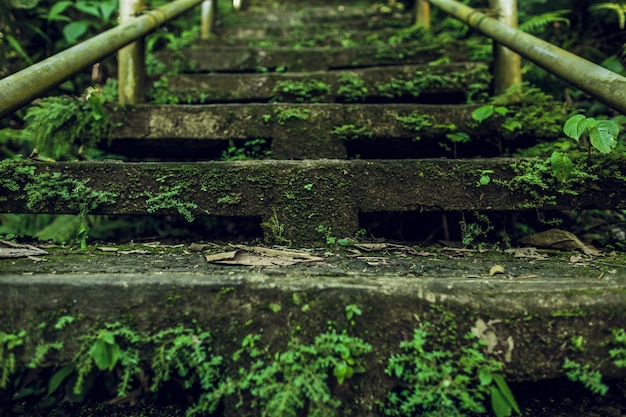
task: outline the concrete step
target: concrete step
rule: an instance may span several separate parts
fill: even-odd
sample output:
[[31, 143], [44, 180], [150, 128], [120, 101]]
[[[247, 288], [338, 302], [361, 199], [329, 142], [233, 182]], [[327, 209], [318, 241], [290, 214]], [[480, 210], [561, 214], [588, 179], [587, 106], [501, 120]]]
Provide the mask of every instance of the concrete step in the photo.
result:
[[271, 72], [260, 74], [226, 74], [222, 73], [196, 74], [183, 74], [167, 77], [167, 85], [169, 93], [178, 98], [180, 102], [189, 104], [202, 103], [249, 101], [254, 102], [334, 102], [407, 101], [425, 103], [463, 103], [488, 92], [492, 77], [486, 63], [452, 63], [433, 65], [404, 65], [347, 70], [281, 73]]
[[[109, 152], [129, 155], [157, 157], [169, 160], [193, 157], [202, 160], [219, 159], [229, 146], [245, 147], [245, 141], [263, 139], [264, 143], [263, 151], [270, 150], [272, 159], [303, 159], [360, 157], [369, 159], [471, 156], [499, 156], [505, 146], [510, 152], [519, 147], [526, 147], [536, 143], [538, 138], [547, 139], [561, 137], [540, 126], [536, 130], [528, 128], [521, 134], [508, 131], [502, 126], [503, 117], [495, 117], [478, 125], [471, 115], [478, 105], [357, 104], [252, 104], [183, 105], [169, 106], [146, 105], [129, 107], [126, 111], [112, 114], [113, 127]], [[455, 132], [462, 132], [468, 134], [469, 142], [454, 144], [445, 135]], [[257, 152], [257, 156], [264, 157], [264, 152]], [[448, 149], [441, 147], [442, 142], [448, 145]]]
[[57, 163], [4, 162], [0, 173], [5, 180], [1, 185], [5, 198], [0, 203], [0, 212], [25, 213], [69, 213], [178, 215], [192, 221], [194, 216], [244, 216], [258, 218], [267, 242], [302, 244], [324, 240], [320, 229], [331, 230], [334, 236], [353, 237], [360, 228], [358, 214], [377, 212], [475, 211], [479, 212], [551, 209], [555, 210], [589, 208], [620, 210], [626, 208], [626, 197], [623, 180], [614, 173], [626, 171], [624, 158], [606, 160], [603, 170], [596, 170], [593, 182], [583, 181], [566, 184], [559, 183], [540, 160], [489, 158], [491, 159], [367, 161], [355, 160], [202, 162], [186, 163], [61, 162]]
[[[626, 323], [626, 271], [623, 256], [585, 261], [585, 268], [567, 261], [569, 254], [553, 254], [535, 263], [500, 252], [462, 252], [430, 248], [389, 248], [353, 258], [344, 253], [307, 252], [321, 261], [260, 268], [206, 263], [204, 256], [217, 251], [235, 249], [212, 247], [196, 253], [188, 247], [149, 246], [119, 247], [119, 251], [137, 251], [129, 254], [92, 250], [77, 252], [51, 248], [43, 263], [30, 260], [0, 260], [0, 311], [3, 331], [23, 330], [23, 343], [13, 351], [18, 374], [33, 357], [38, 343], [63, 342], [63, 349], [49, 351], [41, 365], [48, 367], [75, 364], [79, 349], [89, 349], [99, 331], [111, 330], [105, 326], [115, 323], [143, 340], [161, 330], [187, 328], [198, 341], [200, 332], [210, 331], [210, 354], [223, 357], [216, 378], [238, 378], [238, 370], [250, 366], [246, 360], [235, 362], [232, 353], [240, 349], [247, 335], [261, 335], [254, 343], [266, 363], [294, 345], [287, 345], [297, 337], [304, 345], [331, 328], [372, 344], [372, 353], [357, 358], [364, 371], [337, 385], [329, 375], [330, 394], [342, 400], [342, 415], [384, 415], [378, 404], [402, 384], [397, 375], [383, 373], [390, 357], [400, 352], [399, 343], [411, 339], [414, 329], [427, 324], [428, 352], [434, 345], [458, 358], [471, 342], [463, 337], [473, 331], [485, 342], [483, 353], [504, 363], [502, 374], [508, 382], [548, 379], [562, 375], [565, 358], [598, 369], [604, 378], [624, 377], [624, 370], [613, 366], [608, 351], [616, 346], [611, 333]], [[153, 374], [153, 356], [158, 346], [141, 344], [137, 358], [143, 373], [131, 375], [132, 387]], [[225, 397], [223, 415], [241, 415], [242, 411]], [[92, 386], [107, 400], [116, 396], [96, 380]], [[127, 348], [127, 340], [119, 334], [113, 341]], [[503, 272], [492, 276], [488, 270], [497, 264]], [[575, 349], [572, 341], [577, 339], [584, 349]], [[518, 400], [525, 392], [513, 391]], [[55, 326], [64, 317], [65, 327]], [[249, 407], [250, 398], [244, 398], [244, 407]], [[347, 318], [347, 311], [360, 311]]]
[[[411, 42], [406, 44], [381, 46], [374, 45], [339, 47], [311, 47], [296, 49], [288, 47], [211, 46], [200, 43], [194, 47], [180, 51], [180, 58], [186, 66], [184, 71], [193, 72], [212, 72], [216, 71], [245, 72], [274, 71], [278, 68], [282, 71], [308, 71], [408, 64], [424, 64], [447, 57], [452, 61], [469, 61], [469, 50], [466, 44], [462, 42], [432, 43]], [[161, 61], [167, 62], [173, 59], [171, 53], [164, 53], [159, 56]]]

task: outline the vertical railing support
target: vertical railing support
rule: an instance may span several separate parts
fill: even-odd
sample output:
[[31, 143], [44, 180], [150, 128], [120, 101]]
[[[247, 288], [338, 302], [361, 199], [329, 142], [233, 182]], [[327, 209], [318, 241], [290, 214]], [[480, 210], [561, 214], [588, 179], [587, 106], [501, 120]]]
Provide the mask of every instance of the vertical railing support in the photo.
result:
[[[146, 77], [145, 62], [145, 46], [143, 38], [120, 49], [118, 53], [118, 99], [120, 104], [133, 104], [140, 103], [145, 101], [145, 81]], [[120, 24], [124, 24], [133, 19], [141, 12], [145, 9], [145, 0], [120, 0], [119, 12], [120, 16]]]
[[[494, 94], [498, 95], [503, 93], [509, 88], [522, 82], [521, 67], [521, 59], [520, 55], [506, 47], [494, 41], [493, 53], [494, 63]], [[517, 0], [489, 0], [490, 9], [497, 13], [498, 20], [514, 28], [518, 28], [518, 23]]]
[[414, 13], [414, 21], [415, 25], [420, 26], [426, 28], [430, 28], [431, 24], [430, 11], [430, 3], [426, 0], [415, 0]]
[[217, 0], [204, 0], [201, 7], [201, 39], [205, 40], [210, 38], [214, 31], [216, 15]]

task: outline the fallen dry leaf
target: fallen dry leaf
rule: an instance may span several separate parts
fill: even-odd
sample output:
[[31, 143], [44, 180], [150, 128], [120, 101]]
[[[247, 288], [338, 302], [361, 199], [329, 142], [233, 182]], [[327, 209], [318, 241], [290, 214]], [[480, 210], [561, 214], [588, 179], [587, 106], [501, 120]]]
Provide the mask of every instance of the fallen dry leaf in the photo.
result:
[[489, 275], [492, 276], [496, 275], [497, 274], [504, 274], [505, 272], [505, 270], [503, 266], [497, 264], [493, 266], [490, 269]]
[[24, 245], [2, 240], [0, 240], [0, 258], [15, 258], [37, 256], [47, 255], [47, 252], [37, 247], [30, 245]]
[[587, 255], [599, 256], [601, 254], [598, 250], [591, 246], [586, 245], [582, 242], [572, 233], [561, 229], [548, 229], [550, 230], [526, 236], [520, 239], [519, 242], [524, 244], [546, 248], [566, 250], [580, 250]]
[[305, 262], [314, 262], [323, 260], [323, 258], [311, 255], [305, 252], [286, 251], [259, 247], [252, 247], [244, 245], [231, 245], [238, 250], [206, 255], [205, 258], [207, 262], [231, 265], [250, 266], [285, 266]]
[[515, 258], [534, 259], [541, 260], [548, 259], [548, 255], [544, 253], [539, 253], [536, 247], [523, 247], [521, 248], [512, 248], [503, 250], [505, 253], [514, 255]]

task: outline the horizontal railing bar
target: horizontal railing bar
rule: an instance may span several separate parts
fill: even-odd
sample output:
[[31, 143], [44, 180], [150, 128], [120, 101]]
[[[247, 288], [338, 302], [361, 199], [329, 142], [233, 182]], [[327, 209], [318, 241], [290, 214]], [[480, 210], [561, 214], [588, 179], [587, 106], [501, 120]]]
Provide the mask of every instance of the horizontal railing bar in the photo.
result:
[[515, 51], [545, 69], [620, 112], [626, 115], [626, 78], [545, 41], [509, 26], [477, 10], [453, 0], [429, 0], [430, 3], [493, 39], [499, 43]]
[[24, 106], [50, 89], [60, 84], [78, 73], [87, 67], [101, 60], [114, 53], [121, 48], [150, 33], [164, 23], [200, 4], [204, 0], [177, 0], [161, 7], [146, 12], [129, 23], [120, 25], [46, 59], [25, 69], [0, 80], [0, 119]]

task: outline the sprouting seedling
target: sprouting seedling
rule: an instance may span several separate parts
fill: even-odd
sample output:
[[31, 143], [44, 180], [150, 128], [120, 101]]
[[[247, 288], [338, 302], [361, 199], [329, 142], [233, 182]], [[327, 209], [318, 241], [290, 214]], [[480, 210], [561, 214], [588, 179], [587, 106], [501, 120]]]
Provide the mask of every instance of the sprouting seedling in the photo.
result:
[[579, 114], [571, 117], [567, 120], [563, 128], [563, 132], [569, 137], [579, 142], [582, 137], [587, 137], [589, 141], [588, 146], [588, 160], [590, 158], [592, 147], [603, 153], [609, 153], [614, 149], [617, 144], [617, 138], [620, 129], [618, 124], [609, 120], [598, 120]]

